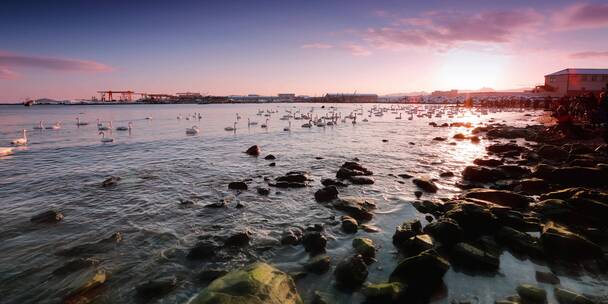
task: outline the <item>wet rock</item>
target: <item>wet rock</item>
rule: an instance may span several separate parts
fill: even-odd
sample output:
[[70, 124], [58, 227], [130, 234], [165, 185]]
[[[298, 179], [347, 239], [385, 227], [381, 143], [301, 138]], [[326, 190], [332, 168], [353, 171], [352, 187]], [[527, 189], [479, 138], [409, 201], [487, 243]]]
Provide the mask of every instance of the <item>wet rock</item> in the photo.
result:
[[322, 179], [321, 181], [322, 185], [327, 187], [328, 186], [345, 187], [348, 185], [339, 181], [337, 181], [333, 179]]
[[228, 273], [229, 272], [223, 269], [212, 268], [208, 268], [210, 269], [205, 269], [200, 272], [197, 276], [198, 280], [202, 283], [208, 283]]
[[548, 272], [536, 271], [535, 273], [535, 277], [537, 281], [537, 282], [549, 284], [556, 285], [560, 284], [560, 280], [557, 276], [552, 273]]
[[227, 200], [225, 199], [217, 202], [204, 205], [205, 208], [223, 208], [227, 207]]
[[559, 147], [551, 145], [543, 145], [536, 151], [537, 153], [541, 158], [549, 160], [558, 162], [562, 162], [568, 159], [569, 157], [569, 153]]
[[542, 288], [534, 285], [528, 284], [520, 284], [516, 289], [518, 294], [525, 303], [537, 304], [542, 304], [547, 302], [547, 296], [546, 291]]
[[351, 176], [348, 180], [352, 183], [356, 185], [365, 185], [374, 184], [374, 180], [372, 178], [361, 176]]
[[353, 218], [349, 216], [342, 216], [341, 221], [341, 226], [343, 231], [347, 233], [356, 233], [358, 230], [358, 222]]
[[480, 138], [478, 136], [474, 135], [475, 136], [472, 136], [469, 138], [472, 143], [478, 143], [480, 142]]
[[375, 209], [375, 204], [370, 201], [361, 198], [351, 197], [344, 197], [331, 204], [336, 209], [345, 212], [354, 218], [359, 222], [372, 220], [373, 215], [370, 210]]
[[444, 205], [440, 202], [427, 200], [423, 200], [421, 201], [417, 201], [412, 203], [412, 204], [419, 212], [424, 213], [429, 213], [434, 214], [442, 212], [443, 206]]
[[276, 178], [277, 183], [278, 182], [297, 183], [303, 183], [307, 181], [308, 181], [308, 179], [305, 174], [293, 172], [290, 172], [283, 176]]
[[432, 215], [426, 215], [425, 218], [430, 224], [431, 221], [432, 223], [434, 219]]
[[259, 147], [260, 146], [254, 145], [247, 149], [245, 153], [252, 156], [259, 156], [261, 152], [261, 151]]
[[404, 173], [402, 174], [398, 174], [399, 177], [406, 179], [412, 178], [413, 176], [409, 174]]
[[249, 245], [249, 243], [251, 239], [251, 234], [252, 234], [249, 230], [245, 230], [245, 231], [238, 232], [234, 234], [227, 238], [224, 242], [224, 246], [229, 247], [239, 247]]
[[120, 182], [121, 178], [117, 176], [111, 176], [107, 178], [102, 182], [102, 187], [109, 187], [116, 186], [119, 180]]
[[266, 156], [263, 158], [266, 160], [275, 160], [276, 158], [274, 155], [270, 154]]
[[435, 137], [434, 136], [433, 141], [444, 141], [448, 139], [445, 137]]
[[270, 163], [269, 164], [270, 167], [275, 167], [276, 165], [276, 163], [274, 162], [272, 162]]
[[485, 201], [493, 203], [499, 205], [519, 209], [523, 209], [527, 208], [529, 204], [532, 200], [525, 196], [512, 192], [504, 190], [483, 189], [477, 188], [468, 191], [464, 194], [464, 198], [469, 199], [473, 199]]
[[304, 265], [304, 267], [307, 271], [312, 272], [317, 274], [321, 274], [325, 273], [330, 269], [331, 259], [329, 256], [325, 255], [318, 255], [314, 257], [309, 261], [309, 262]]
[[336, 175], [337, 178], [342, 179], [347, 179], [351, 177], [356, 176], [373, 175], [373, 172], [369, 170], [361, 165], [355, 162], [345, 162], [338, 171]]
[[563, 200], [571, 198], [573, 196], [578, 192], [586, 190], [586, 188], [576, 187], [572, 188], [568, 188], [555, 191], [543, 194], [540, 197], [541, 200], [554, 199], [558, 199]]
[[582, 186], [605, 186], [608, 182], [608, 177], [606, 173], [600, 169], [587, 167], [562, 167], [553, 169], [547, 176], [548, 180], [554, 183], [563, 185]]
[[495, 236], [496, 240], [501, 244], [506, 246], [511, 250], [517, 253], [524, 254], [534, 257], [539, 257], [543, 255], [542, 248], [538, 239], [528, 234], [509, 227], [502, 227], [496, 232]]
[[354, 239], [353, 238], [352, 244], [353, 248], [354, 248], [356, 253], [361, 255], [366, 261], [370, 261], [371, 259], [375, 258], [376, 250], [374, 242], [371, 239], [362, 237], [358, 237]]
[[479, 166], [496, 167], [497, 167], [504, 164], [503, 163], [501, 160], [497, 159], [482, 159], [478, 158], [473, 161], [474, 164]]
[[530, 216], [524, 216], [524, 214], [518, 211], [514, 210], [500, 210], [500, 212], [498, 208], [491, 208], [492, 213], [497, 217], [499, 225], [503, 226], [507, 226], [515, 229], [521, 231], [540, 232], [540, 219]]
[[445, 171], [447, 172], [443, 172], [439, 174], [440, 177], [445, 178], [453, 177], [454, 175], [454, 173], [449, 171]]
[[218, 249], [216, 245], [210, 242], [198, 242], [193, 248], [192, 247], [187, 255], [187, 259], [200, 260], [207, 259], [213, 257], [216, 253], [217, 249]]
[[445, 217], [452, 219], [457, 222], [467, 235], [472, 236], [477, 236], [483, 234], [492, 234], [497, 228], [497, 218], [488, 209], [473, 203], [463, 202], [445, 213]]
[[404, 288], [403, 284], [396, 282], [391, 283], [369, 284], [365, 285], [362, 289], [362, 293], [367, 297], [367, 301], [364, 303], [391, 303], [397, 300]]
[[221, 277], [215, 280], [198, 294], [190, 303], [195, 304], [250, 303], [255, 304], [301, 304], [303, 303], [295, 287], [295, 285], [291, 277], [268, 264], [264, 263], [257, 263], [243, 269], [232, 271]]
[[332, 297], [329, 294], [317, 291], [315, 291], [312, 299], [310, 303], [311, 304], [330, 304], [335, 302], [333, 301], [328, 299]]
[[525, 167], [520, 166], [516, 165], [501, 165], [497, 168], [499, 169], [503, 172], [507, 178], [519, 178], [523, 176], [531, 174], [531, 170]]
[[49, 210], [35, 215], [30, 218], [30, 222], [37, 223], [37, 224], [52, 223], [56, 223], [60, 221], [64, 218], [64, 216], [61, 212], [54, 210]]
[[122, 235], [119, 231], [110, 236], [97, 242], [91, 243], [86, 243], [79, 245], [66, 249], [58, 251], [56, 255], [65, 256], [81, 256], [83, 255], [88, 256], [96, 254], [103, 253], [107, 252], [113, 249], [118, 244], [122, 241]]
[[414, 191], [414, 194], [417, 199], [418, 199], [422, 196], [423, 192], [418, 190]]
[[464, 134], [460, 133], [456, 133], [453, 137], [453, 139], [459, 140], [463, 140], [467, 138], [466, 137]]
[[296, 228], [290, 228], [284, 232], [281, 238], [281, 244], [286, 245], [296, 245], [300, 243], [302, 239], [303, 235], [302, 231], [300, 229]]
[[337, 186], [327, 186], [315, 192], [315, 197], [316, 201], [321, 202], [325, 202], [333, 200], [338, 198], [338, 191], [336, 187]]
[[334, 273], [336, 281], [339, 286], [346, 288], [355, 288], [361, 286], [365, 281], [368, 275], [367, 265], [366, 264], [363, 257], [360, 255], [356, 255], [349, 258], [342, 260], [336, 267]]
[[590, 299], [586, 297], [585, 296], [562, 288], [556, 287], [554, 291], [555, 296], [559, 304], [593, 304], [594, 302]]
[[71, 304], [79, 304], [91, 302], [101, 291], [107, 278], [106, 270], [100, 269], [92, 272], [87, 272], [77, 277], [77, 279], [71, 282], [68, 288], [72, 290], [65, 298], [64, 296], [62, 303]]
[[603, 255], [601, 247], [579, 234], [573, 232], [568, 229], [553, 222], [548, 222], [544, 227], [540, 238], [542, 246], [546, 254], [554, 257], [568, 259], [576, 259], [599, 258]]
[[228, 188], [234, 190], [247, 190], [248, 188], [247, 184], [244, 182], [231, 182], [228, 184]]
[[266, 196], [269, 195], [270, 191], [270, 189], [261, 187], [260, 187], [258, 188], [257, 189], [257, 193], [260, 195]]
[[63, 276], [80, 270], [98, 265], [100, 262], [99, 260], [91, 258], [78, 258], [80, 259], [73, 260], [56, 269], [51, 273], [54, 275]]
[[527, 179], [523, 179], [518, 182], [514, 189], [516, 191], [521, 192], [532, 195], [539, 194], [546, 192], [549, 188], [549, 184], [545, 180], [536, 178], [529, 178]]
[[493, 144], [487, 147], [487, 151], [495, 153], [502, 153], [517, 152], [517, 153], [521, 152], [526, 149], [525, 148], [513, 143], [508, 143], [502, 144], [504, 143], [500, 143], [496, 144]]
[[404, 247], [406, 241], [412, 237], [422, 233], [422, 226], [419, 220], [411, 220], [407, 221], [396, 227], [396, 230], [392, 238], [393, 244], [397, 247], [401, 248]]
[[308, 252], [312, 255], [320, 254], [325, 252], [327, 242], [327, 238], [321, 233], [317, 231], [309, 232], [303, 235], [302, 242], [306, 252]]
[[451, 265], [444, 259], [440, 257], [434, 251], [430, 250], [415, 256], [410, 257], [399, 263], [390, 275], [389, 282], [398, 282], [407, 286], [407, 293], [417, 298], [427, 296], [433, 293], [441, 285], [443, 277]]
[[382, 142], [386, 142], [385, 143], [389, 141], [386, 139], [382, 139]]
[[466, 166], [462, 173], [463, 179], [470, 181], [477, 182], [493, 182], [497, 181], [506, 177], [505, 173], [501, 170], [483, 167], [473, 166]]
[[426, 178], [414, 178], [412, 181], [416, 186], [422, 189], [427, 192], [434, 193], [438, 192], [438, 187], [436, 186], [434, 182]]
[[427, 225], [423, 228], [424, 233], [431, 235], [434, 239], [445, 245], [449, 246], [458, 242], [463, 238], [463, 232], [461, 228], [456, 221], [449, 218], [441, 218], [434, 222]]
[[382, 230], [378, 227], [373, 225], [366, 224], [362, 224], [364, 225], [361, 225], [361, 229], [366, 232], [369, 233], [376, 233], [381, 231]]
[[177, 277], [168, 277], [166, 278], [162, 278], [155, 280], [151, 280], [137, 286], [136, 289], [136, 293], [138, 298], [146, 302], [152, 299], [161, 297], [167, 294], [173, 290], [177, 287]]
[[499, 267], [499, 257], [488, 251], [482, 249], [469, 243], [462, 242], [453, 246], [451, 253], [452, 261], [456, 264], [471, 269], [475, 269], [491, 271], [496, 271]]

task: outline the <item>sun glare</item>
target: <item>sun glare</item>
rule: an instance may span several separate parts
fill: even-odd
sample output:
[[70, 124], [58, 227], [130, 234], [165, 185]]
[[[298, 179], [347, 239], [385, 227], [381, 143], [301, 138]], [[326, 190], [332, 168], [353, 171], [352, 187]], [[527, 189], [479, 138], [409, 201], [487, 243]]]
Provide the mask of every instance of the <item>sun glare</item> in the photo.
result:
[[501, 87], [501, 76], [504, 72], [506, 65], [506, 58], [502, 56], [493, 55], [485, 53], [465, 51], [454, 51], [448, 53], [441, 59], [436, 76], [436, 84], [445, 90], [453, 89], [464, 90], [473, 90], [483, 88], [496, 88]]

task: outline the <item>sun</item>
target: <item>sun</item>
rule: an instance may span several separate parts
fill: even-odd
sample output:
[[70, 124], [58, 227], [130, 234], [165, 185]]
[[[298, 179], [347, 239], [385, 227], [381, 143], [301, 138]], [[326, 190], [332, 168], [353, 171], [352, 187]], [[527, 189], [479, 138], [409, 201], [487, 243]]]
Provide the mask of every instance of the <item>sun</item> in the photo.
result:
[[474, 90], [482, 88], [497, 88], [502, 87], [502, 75], [504, 74], [507, 64], [506, 56], [494, 55], [487, 53], [466, 51], [460, 50], [458, 51], [451, 51], [444, 55], [441, 60], [437, 69], [435, 82], [438, 87], [444, 90], [454, 89], [463, 90]]

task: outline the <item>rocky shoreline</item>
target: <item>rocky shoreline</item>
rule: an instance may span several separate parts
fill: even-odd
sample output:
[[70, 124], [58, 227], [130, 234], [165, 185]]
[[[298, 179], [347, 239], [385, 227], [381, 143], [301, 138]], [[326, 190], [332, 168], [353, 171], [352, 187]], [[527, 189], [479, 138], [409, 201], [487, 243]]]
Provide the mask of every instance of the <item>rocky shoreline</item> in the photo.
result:
[[[547, 303], [547, 292], [539, 283], [552, 285], [554, 296], [560, 304], [581, 303], [607, 303], [606, 295], [584, 294], [561, 286], [558, 276], [596, 275], [600, 277], [608, 274], [608, 190], [608, 147], [591, 134], [583, 141], [565, 138], [557, 128], [537, 125], [520, 128], [497, 124], [474, 128], [470, 123], [453, 126], [469, 128], [471, 134], [456, 133], [453, 140], [497, 140], [487, 147], [487, 156], [477, 159], [462, 171], [462, 177], [455, 185], [464, 191], [454, 197], [431, 200], [421, 199], [423, 194], [440, 192], [435, 180], [403, 174], [392, 176], [405, 182], [410, 181], [419, 189], [412, 204], [426, 219], [426, 224], [417, 219], [407, 219], [395, 229], [392, 240], [400, 261], [383, 283], [371, 283], [367, 281], [369, 267], [374, 264], [378, 250], [390, 250], [394, 248], [378, 248], [371, 238], [356, 236], [352, 242], [351, 254], [339, 261], [333, 261], [325, 252], [330, 239], [326, 237], [323, 225], [312, 225], [303, 229], [293, 227], [284, 231], [279, 243], [269, 246], [301, 246], [311, 257], [299, 272], [286, 273], [267, 263], [260, 262], [233, 269], [206, 268], [198, 274], [204, 287], [190, 303], [303, 303], [294, 282], [308, 273], [321, 274], [332, 271], [336, 289], [346, 293], [359, 292], [365, 296], [365, 303], [427, 303], [446, 288], [442, 278], [450, 267], [475, 274], [495, 274], [500, 267], [500, 256], [505, 250], [522, 259], [529, 258], [550, 268], [550, 272], [536, 271], [536, 283], [522, 284], [513, 291], [513, 295], [504, 299], [495, 299], [496, 303]], [[306, 171], [293, 171], [266, 181], [267, 186], [249, 189], [248, 180], [234, 181], [226, 186], [234, 192], [253, 191], [262, 196], [281, 189], [315, 187], [314, 199], [320, 204], [335, 211], [334, 224], [347, 234], [356, 234], [361, 230], [373, 233], [376, 228], [366, 223], [374, 217], [375, 203], [364, 198], [340, 195], [341, 189], [355, 185], [363, 187], [375, 183], [374, 173], [358, 160], [344, 162], [333, 178], [323, 178], [317, 186]], [[58, 251], [57, 255], [77, 258], [57, 268], [52, 274], [61, 276], [85, 269], [88, 274], [62, 299], [66, 303], [88, 303], [103, 290], [106, 274], [92, 254], [109, 251], [123, 240], [119, 232], [97, 242], [84, 244]], [[187, 252], [186, 259], [194, 261], [206, 261], [251, 245], [252, 231], [242, 230], [224, 239], [203, 238]], [[135, 288], [138, 299], [144, 301], [161, 298], [179, 286], [177, 277], [148, 280]], [[31, 217], [34, 224], [58, 223], [64, 218], [60, 211], [51, 210]], [[331, 296], [319, 291], [314, 293], [311, 304], [332, 303]], [[101, 187], [112, 187], [120, 183], [120, 178], [113, 176], [102, 182]], [[252, 157], [259, 157], [261, 149], [254, 145], [245, 152]], [[228, 208], [229, 201], [207, 204], [206, 208]], [[441, 172], [440, 177], [451, 177], [459, 174], [451, 172]], [[275, 156], [269, 155], [264, 158], [272, 166]], [[239, 202], [234, 208], [244, 208]], [[433, 127], [451, 127], [437, 124]]]

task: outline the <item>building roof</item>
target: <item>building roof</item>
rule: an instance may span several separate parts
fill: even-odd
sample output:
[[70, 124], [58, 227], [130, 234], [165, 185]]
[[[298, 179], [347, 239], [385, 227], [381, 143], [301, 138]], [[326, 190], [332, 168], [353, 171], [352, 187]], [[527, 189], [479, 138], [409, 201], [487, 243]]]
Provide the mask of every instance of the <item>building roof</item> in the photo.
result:
[[545, 76], [569, 75], [579, 74], [596, 75], [608, 75], [608, 69], [589, 69], [573, 68], [569, 68], [563, 70], [546, 75]]

